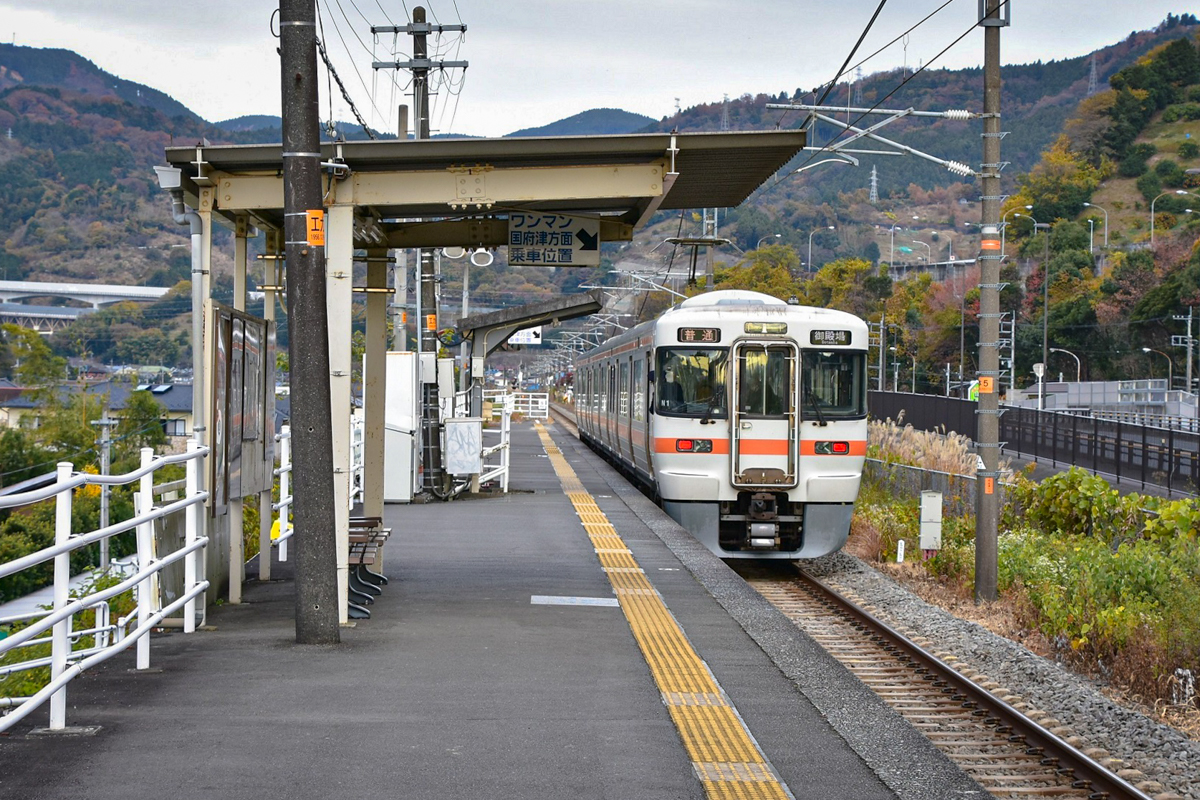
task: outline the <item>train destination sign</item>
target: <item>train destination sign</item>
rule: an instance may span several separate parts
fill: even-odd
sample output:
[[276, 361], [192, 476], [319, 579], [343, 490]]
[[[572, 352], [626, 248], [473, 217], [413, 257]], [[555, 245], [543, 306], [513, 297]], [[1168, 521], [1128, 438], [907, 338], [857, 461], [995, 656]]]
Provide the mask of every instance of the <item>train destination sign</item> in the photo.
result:
[[678, 329], [678, 341], [689, 343], [718, 343], [721, 339], [721, 330], [718, 328], [703, 328], [686, 327]]
[[509, 214], [508, 243], [508, 261], [512, 266], [598, 266], [600, 262], [600, 220], [549, 213], [514, 213]]
[[851, 345], [851, 332], [848, 330], [812, 330], [810, 333], [810, 343], [814, 345]]

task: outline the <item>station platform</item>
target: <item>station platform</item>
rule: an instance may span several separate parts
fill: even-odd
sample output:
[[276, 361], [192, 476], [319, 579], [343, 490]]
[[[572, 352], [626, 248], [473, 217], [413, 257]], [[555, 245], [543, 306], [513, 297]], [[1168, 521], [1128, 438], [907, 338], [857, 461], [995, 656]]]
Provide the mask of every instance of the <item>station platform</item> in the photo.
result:
[[69, 685], [67, 725], [99, 727], [88, 735], [36, 734], [48, 721], [44, 707], [0, 740], [0, 796], [8, 798], [273, 798], [551, 798], [555, 800], [784, 797], [844, 800], [983, 798], [989, 796], [916, 731], [606, 464], [558, 425], [523, 423], [513, 428], [510, 495], [387, 507], [385, 522], [393, 528], [382, 566], [390, 581], [372, 607], [372, 618], [343, 629], [341, 645], [317, 647], [294, 644], [294, 590], [288, 563], [274, 565], [275, 581], [246, 583], [243, 604], [211, 606], [206, 630], [155, 637], [150, 671], [137, 672], [131, 654], [113, 659]]

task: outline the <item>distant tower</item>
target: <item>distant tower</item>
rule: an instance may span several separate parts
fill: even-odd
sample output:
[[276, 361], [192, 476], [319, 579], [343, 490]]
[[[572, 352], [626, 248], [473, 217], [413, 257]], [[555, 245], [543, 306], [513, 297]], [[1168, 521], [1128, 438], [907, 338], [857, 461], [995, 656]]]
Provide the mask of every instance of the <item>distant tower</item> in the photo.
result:
[[873, 204], [877, 204], [879, 199], [878, 194], [878, 182], [877, 169], [874, 165], [872, 168], [871, 176], [869, 202]]
[[680, 97], [675, 97], [675, 110], [677, 116], [681, 114]]
[[855, 106], [861, 107], [863, 105], [862, 88], [862, 70], [860, 66], [856, 71], [854, 86], [854, 98], [853, 102]]
[[1098, 77], [1096, 57], [1093, 53], [1091, 61], [1088, 92], [1088, 96], [1092, 96], [1097, 92], [1098, 84]]
[[725, 131], [730, 130], [729, 109], [729, 99], [728, 94], [724, 95], [723, 103], [722, 116], [720, 130]]

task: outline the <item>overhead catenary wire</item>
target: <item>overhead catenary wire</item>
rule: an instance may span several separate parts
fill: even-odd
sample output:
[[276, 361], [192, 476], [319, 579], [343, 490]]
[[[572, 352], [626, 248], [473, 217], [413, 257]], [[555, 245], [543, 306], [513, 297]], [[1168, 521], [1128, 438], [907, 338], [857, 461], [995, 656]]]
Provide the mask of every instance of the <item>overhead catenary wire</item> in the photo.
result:
[[[883, 6], [882, 1], [867, 27], [863, 32], [842, 67], [832, 80], [822, 86], [826, 89], [820, 101], [813, 103], [818, 106], [836, 86], [839, 79], [844, 75], [862, 66], [910, 34], [952, 3], [955, 0], [944, 0], [944, 2], [920, 20], [854, 65], [847, 66], [870, 29]], [[781, 126], [790, 111], [785, 111], [777, 124], [777, 128]]]
[[[855, 127], [877, 109], [908, 83], [926, 70], [946, 53], [974, 31], [978, 26], [978, 20], [927, 62], [923, 64], [910, 75], [904, 78], [892, 89], [888, 93], [881, 97], [869, 108], [858, 116], [850, 126]], [[837, 141], [840, 135], [818, 149], [812, 152], [809, 157], [796, 168], [792, 170], [786, 175], [779, 177], [772, 183], [770, 188], [776, 186], [788, 177], [797, 173], [821, 155], [830, 151], [830, 146]], [[1003, 8], [1011, 0], [1001, 0], [999, 8]]]

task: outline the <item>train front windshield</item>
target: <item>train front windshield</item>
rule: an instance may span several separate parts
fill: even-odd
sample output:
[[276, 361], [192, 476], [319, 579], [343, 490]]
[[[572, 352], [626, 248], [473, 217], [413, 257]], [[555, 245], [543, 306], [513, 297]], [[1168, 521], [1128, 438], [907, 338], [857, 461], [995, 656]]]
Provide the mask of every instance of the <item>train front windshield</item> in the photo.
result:
[[804, 419], [847, 418], [861, 418], [866, 416], [865, 365], [866, 354], [834, 351], [804, 351], [802, 355], [802, 414]]
[[727, 405], [725, 388], [728, 359], [728, 350], [724, 348], [660, 348], [657, 352], [655, 391], [656, 395], [656, 413], [674, 416], [725, 418]]

